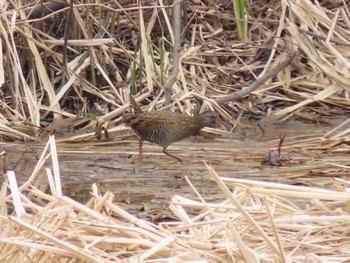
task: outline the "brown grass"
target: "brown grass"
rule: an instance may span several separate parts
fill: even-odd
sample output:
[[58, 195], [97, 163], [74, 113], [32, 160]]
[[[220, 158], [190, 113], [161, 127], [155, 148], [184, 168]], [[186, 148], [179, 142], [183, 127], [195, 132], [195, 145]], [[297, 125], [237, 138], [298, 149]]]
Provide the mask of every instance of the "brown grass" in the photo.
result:
[[[94, 131], [96, 118], [105, 122], [113, 120], [109, 125], [121, 124], [121, 114], [129, 108], [126, 102], [130, 88], [143, 94], [136, 98], [144, 103], [146, 109], [162, 109], [164, 101], [163, 88], [172, 72], [172, 49], [174, 38], [170, 15], [171, 5], [167, 2], [160, 2], [156, 5], [150, 1], [144, 1], [141, 8], [130, 1], [120, 3], [75, 1], [72, 9], [59, 1], [48, 2], [41, 5], [40, 1], [12, 1], [3, 5], [0, 18], [2, 23], [1, 31], [4, 54], [0, 57], [0, 83], [2, 90], [0, 125], [4, 140], [15, 139], [33, 140], [54, 120], [64, 119], [69, 122], [71, 128], [79, 132]], [[247, 2], [249, 43], [241, 43], [236, 40], [235, 22], [230, 1], [208, 5], [187, 1], [182, 19], [183, 30], [181, 48], [181, 57], [178, 80], [174, 83], [171, 109], [190, 114], [198, 101], [202, 103], [201, 111], [214, 107], [228, 123], [241, 110], [263, 116], [271, 115], [286, 120], [294, 118], [309, 120], [321, 120], [325, 117], [348, 114], [349, 68], [349, 7], [344, 3], [334, 4], [330, 1], [323, 1], [317, 5], [308, 0], [283, 2], [275, 1], [264, 5], [260, 2]], [[249, 103], [238, 101], [217, 105], [214, 101], [250, 85], [260, 73], [264, 74], [286, 59], [285, 47], [292, 41], [297, 57], [291, 65], [261, 86], [249, 96]], [[86, 118], [85, 123], [80, 122], [80, 118]], [[10, 127], [16, 124], [15, 131]]]
[[[225, 197], [220, 200], [207, 202], [186, 176], [186, 179], [198, 198], [190, 199], [177, 195], [172, 196], [170, 208], [179, 220], [168, 222], [163, 222], [158, 225], [140, 219], [131, 214], [112, 201], [114, 195], [110, 192], [101, 195], [96, 185], [91, 188], [92, 199], [84, 205], [62, 195], [55, 139], [51, 136], [34, 170], [28, 181], [19, 187], [16, 182], [16, 174], [12, 171], [8, 171], [1, 189], [0, 209], [1, 213], [0, 257], [2, 261], [17, 262], [49, 262], [53, 260], [64, 262], [160, 262], [198, 260], [213, 262], [232, 262], [241, 260], [247, 262], [299, 262], [307, 260], [345, 262], [349, 260], [348, 222], [350, 217], [348, 203], [350, 196], [345, 189], [349, 186], [350, 182], [342, 179], [334, 179], [334, 185], [336, 190], [332, 190], [244, 179], [219, 177], [212, 167], [208, 166], [208, 174], [218, 185]], [[270, 177], [278, 176], [278, 170], [270, 169]], [[43, 184], [44, 179], [49, 187], [44, 191]], [[297, 176], [300, 171], [296, 170], [293, 175]]]
[[[7, 171], [0, 191], [0, 261], [17, 262], [159, 262], [199, 260], [213, 262], [302, 262], [349, 262], [349, 181], [337, 177], [337, 170], [348, 171], [347, 158], [338, 163], [334, 160], [327, 160], [327, 169], [321, 171], [334, 178], [331, 190], [260, 181], [221, 177], [208, 165], [208, 174], [219, 186], [225, 198], [219, 202], [208, 202], [188, 180], [197, 196], [195, 201], [175, 194], [169, 207], [179, 220], [157, 225], [137, 218], [114, 203], [112, 193], [100, 194], [96, 185], [92, 186], [92, 198], [85, 206], [63, 195], [55, 139], [47, 134], [73, 130], [77, 132], [58, 139], [59, 143], [96, 140], [95, 127], [110, 127], [109, 134], [120, 140], [126, 134], [121, 115], [130, 108], [127, 102], [129, 92], [138, 93], [135, 97], [144, 110], [164, 110], [164, 87], [173, 71], [172, 50], [174, 44], [174, 30], [171, 24], [171, 1], [142, 1], [142, 7], [131, 1], [77, 1], [70, 7], [61, 1], [13, 1], [3, 1], [0, 7], [0, 88], [0, 132], [2, 141], [21, 140], [40, 144], [49, 139], [32, 173], [24, 184], [18, 185], [15, 172]], [[229, 123], [235, 124], [234, 119], [241, 112], [267, 120], [289, 120], [324, 121], [349, 114], [350, 28], [349, 1], [291, 1], [247, 1], [248, 42], [237, 42], [232, 1], [184, 1], [183, 28], [178, 77], [172, 88], [172, 103], [170, 109], [189, 114], [199, 105], [201, 112], [213, 107]], [[300, 138], [284, 144], [284, 151], [298, 151], [318, 156], [324, 153], [349, 154], [349, 122], [346, 121], [326, 134]], [[297, 56], [289, 66], [242, 99], [221, 104], [217, 101], [250, 85], [257, 79], [288, 59], [290, 45]], [[304, 173], [301, 169], [293, 167], [284, 171], [290, 181]], [[277, 169], [271, 169], [271, 177], [277, 178], [283, 174]], [[309, 166], [307, 171], [326, 166]], [[209, 130], [216, 134], [228, 134], [221, 131]], [[47, 4], [49, 9], [40, 9]]]

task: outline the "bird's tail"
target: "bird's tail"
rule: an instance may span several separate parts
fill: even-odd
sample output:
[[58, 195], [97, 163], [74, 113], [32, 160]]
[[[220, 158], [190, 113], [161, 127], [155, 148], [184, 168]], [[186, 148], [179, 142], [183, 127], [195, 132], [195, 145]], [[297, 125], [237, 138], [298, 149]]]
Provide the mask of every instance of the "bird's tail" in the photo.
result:
[[129, 96], [130, 102], [132, 106], [134, 109], [134, 114], [138, 113], [142, 113], [143, 112], [135, 100], [134, 97], [131, 92], [130, 92]]

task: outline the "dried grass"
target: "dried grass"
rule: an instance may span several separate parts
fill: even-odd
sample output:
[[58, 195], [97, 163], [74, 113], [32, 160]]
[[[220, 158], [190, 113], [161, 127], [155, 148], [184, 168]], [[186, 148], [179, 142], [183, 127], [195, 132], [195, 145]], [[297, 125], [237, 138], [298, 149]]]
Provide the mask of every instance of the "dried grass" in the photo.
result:
[[[225, 197], [221, 201], [207, 202], [186, 177], [197, 196], [197, 200], [174, 195], [169, 207], [180, 220], [169, 222], [163, 222], [158, 225], [136, 218], [112, 201], [114, 195], [108, 192], [101, 196], [95, 184], [92, 188], [93, 198], [84, 205], [62, 195], [55, 139], [50, 137], [37, 165], [28, 181], [21, 186], [17, 185], [15, 172], [8, 171], [0, 193], [1, 228], [0, 241], [0, 261], [19, 262], [50, 262], [54, 260], [61, 262], [189, 262], [197, 261], [206, 262], [297, 262], [305, 261], [346, 262], [350, 260], [350, 249], [348, 223], [350, 219], [349, 208], [350, 195], [345, 189], [350, 182], [338, 179], [334, 181], [339, 191], [251, 180], [219, 177], [212, 167], [207, 166], [209, 176], [217, 183]], [[44, 191], [37, 188], [44, 180], [48, 182], [48, 188]]]
[[[93, 132], [96, 119], [105, 122], [113, 120], [109, 125], [120, 125], [122, 113], [129, 108], [126, 102], [130, 88], [128, 83], [135, 83], [134, 89], [141, 93], [136, 97], [150, 110], [164, 108], [163, 88], [173, 72], [171, 55], [174, 44], [174, 32], [169, 15], [172, 6], [166, 1], [142, 1], [143, 6], [137, 6], [132, 1], [114, 2], [105, 1], [97, 2], [74, 1], [73, 9], [65, 5], [65, 1], [15, 1], [1, 3], [1, 46], [4, 51], [0, 56], [0, 75], [1, 97], [0, 130], [4, 140], [34, 140], [53, 120], [68, 119], [71, 127], [80, 133]], [[184, 15], [181, 54], [178, 78], [174, 85], [171, 109], [190, 114], [199, 100], [203, 102], [201, 109], [215, 108], [228, 123], [242, 110], [263, 116], [271, 115], [286, 120], [293, 118], [322, 121], [326, 117], [348, 114], [349, 94], [349, 59], [350, 13], [347, 1], [334, 3], [330, 1], [288, 0], [290, 1], [273, 1], [265, 5], [261, 2], [247, 2], [248, 43], [237, 42], [232, 1], [214, 2], [209, 6], [192, 1], [186, 2]], [[286, 48], [292, 41], [297, 57], [292, 64], [262, 85], [251, 94], [249, 102], [233, 101], [220, 105], [214, 103], [252, 84], [260, 73], [264, 74], [287, 59]], [[66, 27], [68, 13], [73, 16], [70, 27]], [[83, 140], [92, 139], [90, 134], [75, 139]], [[88, 119], [83, 125], [80, 117]]]
[[[92, 188], [93, 197], [85, 206], [62, 194], [58, 160], [54, 138], [50, 137], [29, 179], [17, 186], [16, 174], [9, 170], [0, 191], [0, 261], [17, 262], [180, 262], [185, 261], [234, 262], [346, 262], [350, 261], [348, 180], [334, 178], [332, 190], [233, 178], [219, 177], [210, 165], [207, 172], [221, 189], [226, 198], [219, 202], [208, 202], [193, 185], [192, 187], [198, 198], [191, 200], [177, 195], [173, 197], [170, 208], [180, 220], [157, 225], [137, 218], [113, 202], [113, 193], [100, 194], [95, 184]], [[71, 28], [64, 25], [70, 8], [64, 5], [40, 11], [42, 1], [14, 1], [3, 1], [0, 5], [0, 48], [0, 78], [1, 94], [0, 131], [2, 140], [42, 141], [43, 135], [68, 127], [79, 133], [61, 138], [59, 142], [91, 141], [95, 137], [94, 128], [98, 125], [117, 125], [110, 132], [124, 135], [125, 128], [121, 125], [121, 116], [129, 107], [126, 101], [130, 85], [135, 80], [138, 93], [136, 100], [142, 103], [143, 110], [164, 109], [163, 88], [172, 71], [171, 52], [174, 41], [168, 3], [161, 1], [156, 5], [150, 1], [143, 1], [144, 6], [138, 7], [128, 1], [120, 3], [75, 1]], [[349, 72], [350, 14], [348, 1], [328, 1], [291, 0], [287, 1], [271, 1], [263, 6], [261, 1], [249, 2], [247, 6], [248, 32], [249, 43], [237, 43], [234, 30], [235, 24], [230, 1], [212, 1], [212, 6], [186, 1], [185, 23], [178, 79], [174, 85], [171, 109], [190, 114], [198, 102], [202, 102], [201, 110], [214, 107], [228, 122], [240, 111], [284, 119], [323, 120], [328, 117], [349, 114]], [[324, 153], [349, 153], [349, 122], [345, 121], [327, 134], [296, 139], [284, 144], [284, 150], [318, 155]], [[287, 59], [285, 49], [291, 42], [283, 36], [289, 34], [297, 55], [292, 64], [253, 92], [247, 101], [232, 101], [220, 106], [217, 101], [250, 85], [259, 75], [261, 70], [264, 74]], [[284, 182], [314, 171], [321, 171], [331, 177], [337, 177], [337, 171], [350, 169], [342, 158], [342, 165], [335, 162], [276, 170], [255, 171], [252, 177], [261, 175], [276, 178], [286, 175]], [[165, 48], [162, 56], [161, 38]]]

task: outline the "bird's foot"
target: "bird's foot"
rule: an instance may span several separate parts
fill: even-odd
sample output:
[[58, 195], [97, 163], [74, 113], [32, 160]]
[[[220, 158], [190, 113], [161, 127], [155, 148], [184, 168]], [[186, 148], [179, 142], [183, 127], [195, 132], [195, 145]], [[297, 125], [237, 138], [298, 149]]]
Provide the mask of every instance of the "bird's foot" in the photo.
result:
[[175, 155], [170, 153], [165, 149], [163, 149], [163, 153], [175, 159], [180, 162], [184, 162], [182, 161], [184, 160], [179, 157]]

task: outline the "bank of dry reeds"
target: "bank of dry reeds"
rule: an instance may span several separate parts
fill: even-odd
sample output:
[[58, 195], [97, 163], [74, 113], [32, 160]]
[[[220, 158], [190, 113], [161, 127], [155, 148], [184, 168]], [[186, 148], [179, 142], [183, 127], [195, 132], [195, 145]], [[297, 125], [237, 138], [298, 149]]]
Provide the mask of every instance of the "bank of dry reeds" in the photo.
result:
[[[172, 56], [174, 41], [174, 32], [171, 21], [172, 1], [142, 1], [142, 6], [131, 1], [72, 1], [72, 6], [63, 1], [15, 1], [1, 3], [1, 42], [3, 54], [0, 58], [1, 112], [0, 125], [3, 140], [14, 139], [34, 140], [45, 128], [48, 132], [72, 128], [86, 135], [78, 139], [89, 139], [97, 123], [108, 125], [120, 124], [121, 116], [128, 108], [127, 95], [129, 91], [141, 93], [136, 98], [146, 110], [162, 109], [164, 105], [164, 86], [174, 70]], [[247, 1], [247, 12], [248, 38], [246, 42], [237, 41], [235, 28], [236, 22], [231, 1], [206, 2], [196, 1], [186, 1], [182, 7], [181, 59], [178, 66], [179, 74], [172, 88], [172, 110], [189, 113], [200, 103], [202, 110], [212, 107], [219, 111], [224, 119], [230, 121], [240, 110], [262, 116], [273, 115], [284, 120], [295, 118], [313, 121], [348, 114], [349, 68], [349, 7], [347, 2], [296, 0], [267, 2]], [[287, 59], [289, 52], [295, 53], [296, 57], [289, 66], [251, 92], [242, 100], [235, 100], [219, 105], [215, 102], [243, 89]], [[285, 49], [291, 45], [292, 51]]]
[[[216, 182], [223, 194], [222, 200], [208, 202], [192, 184], [190, 180], [186, 178], [198, 198], [191, 199], [178, 195], [173, 196], [170, 208], [179, 220], [168, 222], [163, 222], [157, 225], [140, 219], [129, 213], [113, 201], [113, 193], [107, 192], [102, 195], [94, 184], [91, 190], [92, 198], [84, 205], [62, 195], [59, 165], [54, 137], [50, 137], [29, 179], [22, 185], [16, 184], [16, 174], [12, 171], [8, 171], [1, 189], [0, 215], [0, 261], [17, 262], [173, 262], [192, 262], [196, 260], [202, 262], [305, 262], [346, 262], [350, 260], [348, 230], [350, 194], [346, 190], [349, 186], [349, 181], [338, 179], [333, 180], [337, 190], [331, 190], [243, 179], [220, 177], [212, 167], [208, 166], [208, 175]], [[278, 171], [271, 168], [271, 177]]]
[[[25, 176], [25, 182], [17, 184], [16, 172], [6, 171], [0, 194], [0, 261], [20, 262], [178, 262], [198, 260], [205, 262], [345, 262], [349, 261], [349, 206], [348, 181], [338, 176], [348, 174], [347, 157], [328, 159], [321, 164], [298, 166], [297, 159], [287, 169], [239, 170], [240, 174], [277, 178], [285, 175], [283, 182], [318, 172], [333, 178], [331, 187], [328, 179], [325, 185], [331, 190], [254, 180], [221, 177], [208, 165], [208, 175], [217, 183], [224, 198], [219, 201], [209, 201], [192, 185], [197, 198], [189, 199], [178, 194], [172, 198], [170, 208], [179, 220], [154, 224], [136, 217], [114, 202], [112, 192], [101, 194], [96, 186], [92, 185], [92, 199], [84, 205], [62, 194], [60, 170], [54, 137], [50, 137], [31, 175]], [[73, 1], [71, 6], [64, 1], [12, 1], [1, 2], [0, 23], [2, 53], [0, 55], [0, 128], [1, 140], [44, 141], [46, 134], [74, 129], [78, 134], [58, 138], [60, 143], [78, 141], [94, 141], [96, 129], [103, 132], [108, 127], [110, 135], [123, 134], [125, 128], [121, 125], [121, 116], [129, 107], [127, 100], [130, 90], [145, 111], [164, 109], [164, 89], [174, 69], [173, 58], [174, 32], [171, 21], [172, 1], [143, 1], [140, 7], [132, 1]], [[229, 124], [239, 112], [267, 119], [323, 121], [349, 114], [349, 57], [350, 19], [349, 4], [345, 1], [288, 0], [280, 1], [247, 1], [248, 42], [237, 41], [232, 1], [183, 1], [181, 46], [178, 78], [173, 86], [171, 109], [189, 114], [195, 109], [205, 110], [214, 107]], [[349, 154], [349, 123], [345, 122], [326, 134], [307, 136], [286, 141], [283, 146], [283, 154], [290, 152], [304, 153], [307, 158], [318, 158], [323, 154]], [[289, 65], [239, 99], [227, 100], [294, 55]], [[224, 148], [225, 161], [248, 161], [231, 149]], [[247, 160], [256, 164], [261, 155], [256, 152]], [[120, 147], [116, 153], [129, 153]]]

